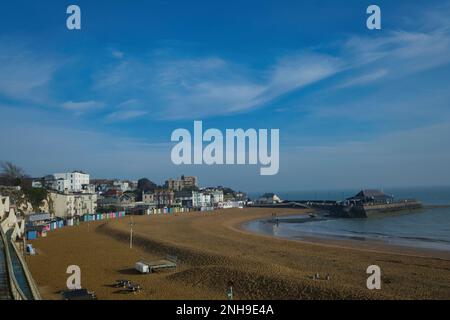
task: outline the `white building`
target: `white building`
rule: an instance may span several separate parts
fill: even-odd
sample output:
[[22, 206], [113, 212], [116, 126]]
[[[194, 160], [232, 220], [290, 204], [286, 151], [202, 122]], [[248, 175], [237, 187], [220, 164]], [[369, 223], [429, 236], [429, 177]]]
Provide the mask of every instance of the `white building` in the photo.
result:
[[74, 172], [62, 173], [57, 173], [53, 175], [55, 180], [53, 184], [53, 189], [62, 192], [66, 191], [75, 192], [79, 192], [83, 190], [83, 186], [89, 184], [90, 178], [89, 174], [84, 173], [79, 171], [72, 171]]
[[60, 192], [70, 191], [70, 181], [62, 178], [59, 179], [55, 179], [52, 185], [52, 189], [56, 190]]
[[43, 188], [43, 185], [41, 181], [39, 180], [33, 180], [32, 183], [32, 188]]
[[208, 207], [212, 205], [211, 200], [211, 196], [209, 193], [205, 193], [196, 191], [193, 191], [192, 194], [192, 206], [195, 207]]
[[68, 218], [76, 216], [81, 216], [87, 214], [92, 214], [96, 213], [97, 207], [97, 194], [77, 193], [68, 193], [50, 192], [50, 197], [52, 201], [52, 206], [55, 217]]
[[213, 205], [218, 205], [224, 202], [224, 197], [223, 190], [214, 190], [210, 192], [211, 197], [211, 201]]
[[272, 193], [266, 193], [260, 197], [257, 201], [257, 203], [262, 204], [276, 204], [282, 202], [281, 200], [276, 194]]
[[129, 183], [130, 182], [117, 180], [113, 182], [113, 184], [114, 188], [123, 192], [125, 192], [131, 190], [131, 188]]
[[242, 201], [227, 201], [219, 205], [219, 208], [228, 209], [234, 208], [238, 208], [242, 209], [244, 206], [244, 202]]

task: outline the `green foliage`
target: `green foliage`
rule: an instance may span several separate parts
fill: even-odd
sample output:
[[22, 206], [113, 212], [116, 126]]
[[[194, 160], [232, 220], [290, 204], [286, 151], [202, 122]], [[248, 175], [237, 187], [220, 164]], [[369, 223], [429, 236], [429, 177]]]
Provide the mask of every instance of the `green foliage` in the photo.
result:
[[120, 211], [121, 208], [119, 208], [113, 205], [112, 205], [105, 207], [101, 207], [97, 208], [97, 213], [107, 213]]
[[23, 190], [24, 193], [27, 199], [31, 204], [32, 205], [34, 210], [38, 211], [40, 206], [42, 205], [44, 200], [47, 199], [48, 194], [47, 190], [46, 190], [42, 188], [28, 188]]
[[141, 178], [143, 179], [138, 180], [138, 184], [137, 189], [144, 192], [153, 191], [159, 187], [153, 182], [146, 178]]

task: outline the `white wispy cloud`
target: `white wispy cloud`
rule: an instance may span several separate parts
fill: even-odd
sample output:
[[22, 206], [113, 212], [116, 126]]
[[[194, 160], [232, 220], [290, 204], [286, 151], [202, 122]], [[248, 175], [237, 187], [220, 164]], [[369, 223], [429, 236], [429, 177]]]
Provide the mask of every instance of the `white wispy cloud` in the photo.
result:
[[63, 63], [60, 58], [47, 53], [37, 51], [32, 49], [33, 45], [27, 42], [20, 43], [8, 37], [2, 36], [0, 39], [0, 94], [10, 99], [14, 99], [28, 101], [35, 101], [40, 102], [45, 100], [48, 96], [48, 84], [52, 79], [55, 72]]
[[[97, 92], [122, 95], [130, 99], [138, 98], [145, 101], [145, 105], [151, 105], [153, 109], [152, 115], [158, 119], [189, 119], [234, 114], [265, 106], [282, 96], [326, 80], [332, 81], [316, 89], [319, 93], [366, 86], [384, 81], [392, 81], [435, 68], [450, 63], [450, 28], [447, 20], [436, 18], [436, 10], [429, 10], [423, 16], [412, 30], [387, 30], [377, 35], [363, 36], [351, 35], [342, 41], [328, 47], [333, 54], [322, 52], [318, 49], [304, 48], [302, 52], [288, 54], [277, 59], [263, 69], [255, 70], [248, 66], [223, 59], [216, 56], [209, 56], [194, 58], [181, 58], [172, 53], [164, 54], [148, 55], [143, 58], [131, 57], [122, 60], [112, 67], [104, 69], [94, 76]], [[327, 51], [327, 46], [321, 46], [321, 51]], [[429, 19], [434, 19], [433, 24], [429, 23]]]
[[[247, 65], [230, 61], [218, 56], [184, 57], [182, 53], [169, 50], [151, 54], [145, 53], [139, 56], [130, 55], [117, 48], [109, 48], [111, 55], [116, 58], [111, 64], [97, 66], [92, 69], [93, 91], [96, 98], [118, 108], [129, 107], [128, 113], [113, 109], [107, 117], [125, 120], [151, 113], [153, 119], [190, 119], [233, 114], [260, 108], [289, 93], [329, 80], [325, 85], [315, 87], [319, 93], [369, 85], [377, 82], [394, 80], [450, 63], [450, 31], [448, 19], [443, 19], [450, 10], [447, 4], [441, 13], [435, 10], [425, 11], [413, 30], [387, 30], [374, 36], [350, 36], [337, 44], [321, 46], [316, 49], [308, 48], [273, 59], [273, 63], [257, 70]], [[9, 98], [36, 97], [52, 90], [49, 85], [62, 63], [52, 56], [37, 55], [26, 47], [20, 48], [9, 46], [0, 37], [0, 93]], [[85, 101], [70, 101], [57, 103], [67, 110], [78, 114], [102, 108], [102, 103], [89, 98], [89, 94], [84, 94]]]
[[149, 112], [142, 110], [123, 110], [121, 111], [116, 111], [111, 113], [107, 115], [106, 120], [111, 122], [128, 120], [140, 117], [145, 115]]
[[91, 100], [92, 101], [78, 101], [80, 102], [68, 101], [63, 103], [62, 106], [64, 109], [80, 114], [87, 112], [94, 111], [104, 107], [105, 105], [103, 102]]
[[178, 119], [221, 115], [244, 111], [261, 106], [280, 96], [289, 92], [312, 84], [336, 74], [341, 68], [339, 59], [321, 54], [316, 54], [311, 52], [286, 57], [281, 59], [268, 69], [257, 72], [249, 70], [244, 66], [235, 64], [216, 57], [211, 57], [192, 59], [169, 59], [145, 62], [135, 59], [121, 62], [112, 69], [101, 72], [95, 79], [96, 83], [96, 90], [144, 96], [153, 102], [160, 105], [158, 117], [165, 119]]
[[[443, 169], [450, 160], [450, 152], [448, 148], [450, 141], [450, 122], [441, 122], [441, 123], [409, 129], [385, 133], [363, 141], [353, 140], [337, 143], [329, 143], [325, 145], [317, 145], [290, 147], [284, 150], [285, 154], [282, 158], [289, 169], [284, 176], [277, 177], [284, 183], [289, 183], [291, 173], [295, 171], [297, 176], [302, 176], [302, 183], [310, 188], [323, 188], [324, 183], [328, 184], [328, 188], [352, 188], [356, 186], [376, 187], [397, 186], [416, 186], [445, 184], [450, 178], [450, 171]], [[318, 180], [318, 177], [327, 177], [326, 182]]]
[[124, 57], [124, 52], [117, 50], [113, 50], [111, 53], [114, 58], [121, 59]]
[[379, 69], [381, 70], [376, 70], [372, 72], [370, 72], [350, 78], [338, 84], [335, 88], [338, 89], [347, 88], [357, 86], [363, 86], [381, 79], [388, 75], [388, 71], [385, 69]]

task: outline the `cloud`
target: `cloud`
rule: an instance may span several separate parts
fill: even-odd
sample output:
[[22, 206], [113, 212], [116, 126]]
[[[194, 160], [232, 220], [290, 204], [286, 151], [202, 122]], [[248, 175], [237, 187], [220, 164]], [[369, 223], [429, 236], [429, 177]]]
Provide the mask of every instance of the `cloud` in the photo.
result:
[[124, 101], [120, 103], [119, 102], [118, 108], [126, 108], [135, 107], [141, 104], [141, 102], [137, 99], [131, 99]]
[[68, 101], [62, 104], [62, 108], [76, 113], [81, 114], [87, 112], [96, 110], [104, 107], [106, 105], [102, 102], [96, 101], [91, 100], [93, 101], [79, 101], [81, 102]]
[[341, 54], [352, 74], [344, 80], [342, 84], [337, 86], [337, 88], [345, 88], [357, 85], [370, 83], [380, 79], [387, 80], [397, 79], [428, 70], [450, 63], [450, 29], [442, 25], [431, 30], [406, 31], [400, 30], [387, 32], [381, 36], [375, 37], [369, 37], [353, 36], [344, 42], [341, 48]]
[[256, 70], [248, 65], [227, 60], [217, 56], [206, 56], [194, 58], [186, 58], [169, 50], [139, 57], [128, 57], [94, 75], [95, 91], [106, 96], [129, 99], [139, 99], [146, 105], [152, 105], [152, 118], [160, 120], [193, 119], [236, 114], [264, 107], [283, 96], [315, 85], [312, 90], [319, 94], [332, 94], [336, 91], [367, 87], [376, 83], [394, 81], [450, 63], [450, 28], [447, 20], [436, 18], [436, 10], [427, 10], [420, 18], [416, 19], [414, 29], [390, 29], [376, 35], [365, 36], [351, 35], [339, 42], [318, 47], [321, 49], [305, 48], [300, 52], [291, 52]]
[[124, 53], [121, 51], [117, 50], [113, 50], [111, 53], [114, 58], [121, 59], [124, 57]]
[[142, 110], [125, 110], [123, 111], [116, 111], [111, 113], [107, 115], [106, 120], [112, 122], [128, 120], [140, 117], [145, 115], [149, 112]]
[[389, 72], [385, 69], [380, 69], [372, 72], [360, 75], [349, 79], [342, 82], [335, 87], [337, 89], [341, 89], [351, 87], [367, 85], [368, 84], [381, 79], [385, 77]]
[[[31, 110], [24, 112], [16, 108], [0, 105], [1, 116], [0, 120], [0, 150], [8, 150], [1, 156], [0, 160], [9, 160], [23, 167], [29, 174], [37, 177], [56, 172], [82, 168], [90, 173], [92, 177], [117, 178], [139, 178], [145, 175], [157, 181], [164, 182], [164, 178], [170, 176], [171, 166], [167, 165], [170, 161], [170, 143], [150, 142], [144, 138], [140, 139], [114, 134], [103, 131], [93, 126], [87, 128], [80, 123], [62, 116], [57, 121], [51, 110]], [[10, 132], [21, 132], [11, 139]], [[126, 157], [126, 165], [123, 164]]]
[[47, 97], [48, 93], [48, 84], [52, 79], [56, 71], [63, 63], [60, 59], [50, 54], [46, 54], [40, 51], [32, 50], [32, 43], [20, 43], [7, 37], [0, 37], [0, 94], [10, 99], [40, 102], [44, 101]]
[[339, 58], [328, 55], [320, 54], [309, 53], [286, 57], [279, 60], [277, 64], [273, 68], [271, 73], [270, 82], [268, 86], [266, 95], [271, 95], [274, 97], [319, 81], [334, 75], [343, 70], [343, 63]]
[[264, 105], [282, 95], [325, 79], [340, 71], [340, 60], [327, 55], [310, 53], [304, 53], [283, 58], [266, 70], [256, 72], [245, 67], [216, 57], [210, 57], [191, 59], [182, 59], [164, 58], [147, 62], [134, 59], [121, 62], [111, 69], [99, 73], [95, 78], [96, 85], [95, 89], [99, 92], [137, 96], [158, 106], [159, 113], [154, 114], [161, 119], [188, 119], [229, 114], [250, 110]]
[[421, 186], [444, 185], [450, 178], [450, 170], [445, 170], [450, 159], [450, 122], [443, 122], [437, 124], [383, 134], [374, 138], [365, 140], [351, 140], [339, 143], [285, 148], [284, 153], [281, 157], [283, 164], [279, 167], [287, 174], [277, 177], [284, 185], [296, 187], [290, 174], [296, 171], [296, 177], [301, 176], [303, 185], [311, 189], [335, 188], [341, 190], [345, 188], [366, 187]]

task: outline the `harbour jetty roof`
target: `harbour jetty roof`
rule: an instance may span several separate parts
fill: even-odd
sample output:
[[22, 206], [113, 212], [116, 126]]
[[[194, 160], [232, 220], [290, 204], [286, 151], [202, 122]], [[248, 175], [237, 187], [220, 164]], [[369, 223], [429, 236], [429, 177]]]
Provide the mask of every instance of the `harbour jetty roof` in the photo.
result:
[[354, 200], [367, 201], [374, 200], [378, 201], [383, 200], [388, 200], [393, 198], [393, 197], [384, 193], [383, 191], [375, 189], [364, 189], [366, 190], [362, 190], [354, 196], [347, 199], [348, 200]]

